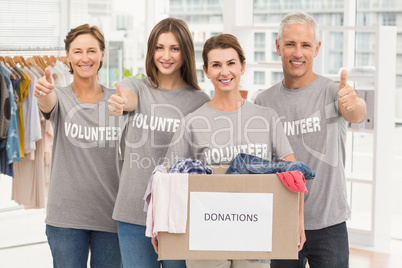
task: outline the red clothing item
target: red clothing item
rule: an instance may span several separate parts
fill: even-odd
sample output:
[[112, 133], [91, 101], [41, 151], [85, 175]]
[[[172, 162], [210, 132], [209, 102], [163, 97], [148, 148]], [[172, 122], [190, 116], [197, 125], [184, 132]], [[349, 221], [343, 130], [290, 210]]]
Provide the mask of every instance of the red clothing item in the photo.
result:
[[293, 171], [291, 171], [279, 173], [275, 173], [280, 179], [285, 186], [291, 191], [295, 192], [299, 192], [308, 193], [307, 189], [305, 185], [305, 179], [303, 173], [297, 170]]

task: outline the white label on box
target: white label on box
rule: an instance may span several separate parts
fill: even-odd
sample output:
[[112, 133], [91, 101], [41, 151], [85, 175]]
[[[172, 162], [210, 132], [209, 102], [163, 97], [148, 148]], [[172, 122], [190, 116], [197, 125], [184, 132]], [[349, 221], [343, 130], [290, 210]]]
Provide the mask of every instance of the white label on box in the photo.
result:
[[272, 232], [273, 210], [273, 193], [229, 193], [207, 192], [190, 192], [189, 238], [189, 250], [196, 250], [237, 251], [272, 251]]

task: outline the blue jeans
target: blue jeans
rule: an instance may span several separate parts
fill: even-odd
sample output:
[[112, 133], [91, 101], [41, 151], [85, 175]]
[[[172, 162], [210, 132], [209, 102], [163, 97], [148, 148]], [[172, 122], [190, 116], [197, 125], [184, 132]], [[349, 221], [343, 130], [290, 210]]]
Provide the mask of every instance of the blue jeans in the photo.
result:
[[298, 161], [294, 162], [288, 161], [273, 162], [254, 156], [242, 153], [239, 153], [232, 162], [227, 171], [226, 174], [272, 174], [291, 171], [297, 170], [303, 173], [305, 180], [315, 179], [315, 173], [307, 164]]
[[185, 260], [164, 260], [160, 262], [157, 260], [158, 256], [155, 251], [153, 247], [151, 242], [151, 238], [145, 236], [146, 227], [144, 226], [117, 221], [119, 240], [124, 268], [134, 268], [138, 267], [151, 268], [153, 267], [158, 268], [162, 267], [167, 268], [186, 268]]
[[305, 230], [306, 237], [306, 241], [302, 249], [299, 253], [299, 260], [271, 260], [271, 268], [304, 268], [308, 260], [310, 268], [349, 268], [349, 249], [347, 228], [345, 222], [339, 224], [318, 230]]
[[53, 258], [53, 268], [83, 268], [87, 267], [89, 249], [91, 252], [91, 257], [90, 261], [91, 267], [102, 268], [121, 268], [122, 264], [119, 246], [118, 237], [117, 233], [104, 232], [79, 229], [63, 228], [46, 225], [46, 234]]

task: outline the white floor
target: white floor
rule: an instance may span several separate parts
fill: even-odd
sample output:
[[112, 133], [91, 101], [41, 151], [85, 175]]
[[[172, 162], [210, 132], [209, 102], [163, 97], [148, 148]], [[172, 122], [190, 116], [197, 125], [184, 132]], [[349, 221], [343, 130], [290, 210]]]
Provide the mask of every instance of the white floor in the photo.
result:
[[[46, 240], [44, 218], [45, 220], [45, 209], [40, 209], [32, 210], [18, 209], [0, 213], [0, 268], [52, 268], [52, 257]], [[390, 244], [389, 254], [392, 255], [395, 262], [395, 257], [399, 260], [397, 264], [401, 263], [402, 257], [402, 240], [397, 240], [393, 239]], [[350, 268], [367, 268], [365, 267], [360, 267], [361, 260], [350, 256]], [[352, 247], [370, 250], [369, 248], [363, 248], [351, 245]], [[392, 265], [386, 267], [394, 267]], [[399, 264], [395, 268], [399, 268]], [[360, 265], [356, 266], [357, 262]]]
[[0, 267], [5, 268], [23, 268], [27, 267], [32, 268], [43, 268], [52, 267], [52, 257], [46, 240], [44, 218], [45, 220], [45, 209], [33, 210], [18, 209], [0, 213]]

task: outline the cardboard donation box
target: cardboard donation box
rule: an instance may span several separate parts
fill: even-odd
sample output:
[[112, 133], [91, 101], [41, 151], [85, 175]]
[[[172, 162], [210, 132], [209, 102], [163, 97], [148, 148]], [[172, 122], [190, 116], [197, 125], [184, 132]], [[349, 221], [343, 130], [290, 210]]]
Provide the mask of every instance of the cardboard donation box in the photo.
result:
[[159, 260], [180, 259], [189, 260], [216, 259], [298, 259], [298, 218], [299, 194], [288, 190], [276, 175], [270, 174], [233, 175], [225, 174], [226, 168], [214, 168], [214, 175], [189, 175], [189, 191], [186, 234], [176, 234], [164, 232], [158, 232], [158, 246]]

